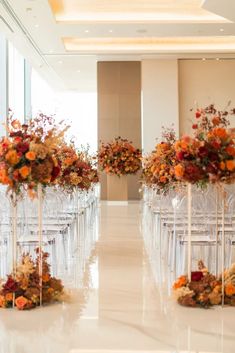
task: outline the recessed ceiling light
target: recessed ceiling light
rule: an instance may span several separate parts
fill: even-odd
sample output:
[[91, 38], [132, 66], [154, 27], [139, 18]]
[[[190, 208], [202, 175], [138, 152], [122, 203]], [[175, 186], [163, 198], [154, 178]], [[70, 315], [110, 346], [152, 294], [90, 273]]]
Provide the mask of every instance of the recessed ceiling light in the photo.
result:
[[49, 50], [49, 53], [54, 53], [54, 50]]
[[145, 33], [148, 31], [146, 29], [142, 28], [140, 29], [139, 29], [135, 32], [140, 33]]
[[220, 32], [224, 32], [224, 28], [220, 28]]
[[202, 58], [202, 61], [206, 61], [206, 58]]
[[220, 59], [221, 58], [216, 58], [216, 61], [219, 61]]
[[63, 61], [59, 60], [58, 63], [59, 64], [63, 64]]
[[112, 33], [114, 31], [111, 29], [110, 28], [109, 33]]
[[85, 33], [89, 33], [89, 32], [88, 28], [86, 31], [85, 29]]
[[78, 73], [80, 73], [80, 70], [75, 71]]
[[39, 26], [39, 24], [35, 24], [35, 28], [38, 28]]

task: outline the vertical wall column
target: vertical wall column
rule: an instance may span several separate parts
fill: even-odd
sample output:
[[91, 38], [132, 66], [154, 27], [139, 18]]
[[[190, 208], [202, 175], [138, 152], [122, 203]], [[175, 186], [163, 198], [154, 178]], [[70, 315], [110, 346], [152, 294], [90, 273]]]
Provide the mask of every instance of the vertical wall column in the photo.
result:
[[31, 86], [31, 80], [32, 68], [28, 61], [24, 59], [24, 118], [25, 122], [26, 122], [32, 118], [32, 113]]
[[[98, 62], [98, 138], [98, 139], [106, 142], [116, 137], [120, 136], [132, 140], [135, 146], [141, 148], [141, 66], [140, 62], [133, 62], [127, 61], [125, 62]], [[128, 176], [128, 199], [139, 199], [139, 184], [137, 176]], [[107, 199], [107, 179], [106, 175], [102, 175], [101, 180], [101, 199]]]
[[178, 71], [178, 60], [143, 60], [142, 63], [142, 136], [143, 151], [147, 153], [152, 151], [156, 143], [156, 138], [161, 138], [162, 127], [170, 127], [173, 123], [177, 134], [179, 130], [179, 116]]
[[6, 133], [6, 129], [3, 124], [7, 124], [8, 110], [8, 45], [7, 41], [4, 36], [0, 34], [0, 136], [5, 135]]

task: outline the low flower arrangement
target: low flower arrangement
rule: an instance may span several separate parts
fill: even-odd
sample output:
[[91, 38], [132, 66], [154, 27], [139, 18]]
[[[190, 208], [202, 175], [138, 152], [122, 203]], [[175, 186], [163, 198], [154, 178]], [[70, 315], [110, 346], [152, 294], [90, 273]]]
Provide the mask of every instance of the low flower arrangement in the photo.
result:
[[159, 190], [168, 191], [176, 182], [175, 173], [174, 169], [175, 161], [175, 151], [174, 146], [176, 138], [175, 133], [172, 129], [164, 130], [162, 137], [162, 141], [156, 145], [155, 150], [149, 155], [143, 157], [142, 161], [143, 165], [142, 176], [142, 183], [153, 187]]
[[[9, 275], [5, 283], [2, 284], [0, 291], [0, 308], [13, 308], [13, 299], [16, 308], [20, 310], [27, 310], [35, 308], [40, 305], [40, 287], [39, 264], [39, 253], [35, 261], [27, 254], [22, 256], [21, 261], [16, 268], [16, 272]], [[48, 253], [43, 253], [42, 256], [42, 289], [42, 304], [50, 304], [62, 300], [64, 293], [63, 286], [61, 280], [51, 276], [50, 267], [47, 260], [48, 258]]]
[[141, 169], [141, 151], [133, 146], [132, 142], [119, 137], [114, 140], [108, 143], [101, 143], [98, 153], [98, 164], [101, 171], [105, 171], [108, 174], [122, 176], [122, 175], [135, 174]]
[[54, 183], [60, 172], [60, 167], [55, 154], [63, 141], [65, 131], [67, 130], [67, 127], [57, 127], [53, 118], [40, 114], [37, 118], [33, 119], [27, 124], [22, 124], [18, 121], [10, 118], [8, 137], [3, 137], [0, 141], [0, 183], [7, 185], [9, 189], [17, 194], [19, 194], [24, 186], [28, 187], [29, 191], [33, 191], [39, 183], [45, 186]]
[[84, 190], [89, 190], [91, 186], [99, 181], [98, 174], [94, 159], [88, 155], [89, 154], [83, 151], [79, 152], [76, 151], [73, 145], [68, 146], [64, 145], [59, 151], [57, 155], [61, 169], [60, 177], [59, 175], [58, 179], [58, 183], [65, 191], [71, 192], [77, 188]]
[[[173, 292], [174, 296], [180, 305], [191, 307], [197, 307], [208, 308], [215, 305], [220, 305], [222, 302], [222, 280], [221, 276], [217, 278], [213, 274], [209, 273], [207, 269], [204, 265], [202, 261], [199, 261], [198, 269], [199, 270], [191, 273], [191, 281], [189, 281], [186, 275], [180, 276], [174, 284], [173, 287]], [[225, 279], [224, 284], [224, 303], [228, 305], [235, 306], [235, 264], [233, 264], [230, 269], [226, 271], [224, 275]]]

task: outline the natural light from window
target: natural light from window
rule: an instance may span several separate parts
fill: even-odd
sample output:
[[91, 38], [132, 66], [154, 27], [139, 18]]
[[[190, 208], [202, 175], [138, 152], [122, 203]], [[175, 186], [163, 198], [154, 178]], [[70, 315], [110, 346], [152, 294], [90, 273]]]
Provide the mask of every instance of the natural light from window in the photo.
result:
[[50, 115], [55, 115], [57, 121], [66, 120], [71, 127], [68, 134], [69, 138], [74, 137], [78, 147], [81, 145], [85, 146], [88, 144], [90, 147], [90, 152], [94, 153], [97, 149], [97, 92], [72, 92], [68, 91], [64, 92], [55, 92], [39, 74], [33, 68], [32, 73], [32, 112], [33, 116], [37, 115], [40, 112]]

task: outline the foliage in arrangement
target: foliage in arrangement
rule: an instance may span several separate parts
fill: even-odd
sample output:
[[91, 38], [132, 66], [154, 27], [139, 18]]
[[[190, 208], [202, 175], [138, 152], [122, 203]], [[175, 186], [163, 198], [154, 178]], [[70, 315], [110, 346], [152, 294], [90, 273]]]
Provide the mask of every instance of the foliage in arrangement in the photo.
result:
[[155, 187], [162, 190], [167, 191], [176, 181], [174, 169], [175, 161], [175, 153], [174, 144], [176, 140], [175, 133], [173, 129], [168, 129], [163, 131], [162, 137], [162, 141], [156, 145], [155, 150], [150, 154], [142, 158], [143, 169], [142, 172], [142, 182], [147, 185]]
[[59, 151], [57, 157], [58, 157], [61, 169], [61, 172], [58, 178], [58, 184], [64, 189], [68, 191], [72, 191], [77, 187], [83, 190], [88, 190], [92, 184], [97, 183], [99, 180], [95, 160], [94, 158], [90, 157], [87, 151], [83, 151], [77, 152], [73, 145], [64, 145]]
[[133, 146], [132, 142], [119, 137], [108, 143], [102, 142], [99, 149], [98, 154], [98, 164], [101, 171], [105, 171], [108, 174], [112, 174], [120, 176], [125, 175], [132, 174], [136, 174], [139, 169], [140, 171], [141, 165], [141, 151]]
[[[207, 269], [204, 265], [202, 261], [199, 261], [198, 267], [198, 271], [196, 271], [191, 273], [191, 280], [190, 283], [186, 275], [180, 276], [174, 284], [173, 287], [173, 293], [179, 304], [190, 307], [198, 307], [207, 308], [214, 305], [220, 305], [222, 302], [222, 280], [221, 276], [217, 278], [213, 274], [209, 273]], [[235, 264], [233, 264], [230, 269], [226, 270], [224, 275], [225, 279], [224, 286], [224, 303], [228, 305], [235, 306]]]
[[[40, 259], [38, 254], [35, 262], [29, 254], [23, 254], [21, 261], [16, 268], [15, 274], [13, 273], [9, 275], [5, 283], [3, 283], [0, 289], [0, 308], [12, 308], [13, 304], [13, 297], [15, 306], [18, 310], [25, 310], [32, 309], [40, 305], [40, 288], [39, 263]], [[63, 286], [61, 280], [51, 276], [50, 271], [50, 267], [48, 263], [48, 253], [42, 253], [42, 268], [43, 272], [42, 279], [42, 304], [50, 304], [62, 300], [64, 293]]]
[[58, 149], [62, 143], [64, 138], [64, 134], [67, 128], [62, 125], [56, 127], [54, 117], [49, 117], [41, 113], [37, 118], [33, 119], [27, 124], [22, 124], [11, 117], [9, 121], [8, 137], [3, 137], [0, 142], [0, 183], [7, 185], [9, 189], [13, 191], [17, 194], [21, 193], [22, 186], [27, 185], [30, 191], [33, 191], [40, 182], [43, 186], [52, 184], [56, 179], [60, 172], [60, 167], [56, 155]]
[[234, 181], [235, 177], [235, 130], [228, 127], [230, 123], [229, 118], [235, 115], [235, 109], [217, 110], [213, 104], [203, 109], [197, 109], [195, 113], [195, 121], [192, 126], [194, 133], [192, 136], [186, 135], [177, 140], [173, 139], [169, 139], [158, 144], [152, 154], [143, 159], [143, 182], [160, 190], [165, 190], [175, 186], [176, 182], [188, 182], [202, 186], [208, 183], [221, 182], [229, 183]]

